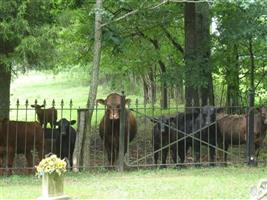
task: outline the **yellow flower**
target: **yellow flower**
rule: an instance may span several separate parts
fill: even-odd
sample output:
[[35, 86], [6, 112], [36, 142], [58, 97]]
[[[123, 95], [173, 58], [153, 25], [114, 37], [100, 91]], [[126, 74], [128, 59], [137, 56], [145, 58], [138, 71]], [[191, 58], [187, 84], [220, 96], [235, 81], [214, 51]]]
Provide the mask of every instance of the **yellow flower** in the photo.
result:
[[46, 173], [52, 174], [53, 173], [57, 173], [55, 174], [61, 175], [66, 172], [66, 167], [67, 163], [63, 160], [62, 160], [55, 155], [54, 154], [47, 157], [45, 158], [40, 161], [39, 165], [35, 166], [37, 172], [36, 173], [37, 176], [42, 176]]

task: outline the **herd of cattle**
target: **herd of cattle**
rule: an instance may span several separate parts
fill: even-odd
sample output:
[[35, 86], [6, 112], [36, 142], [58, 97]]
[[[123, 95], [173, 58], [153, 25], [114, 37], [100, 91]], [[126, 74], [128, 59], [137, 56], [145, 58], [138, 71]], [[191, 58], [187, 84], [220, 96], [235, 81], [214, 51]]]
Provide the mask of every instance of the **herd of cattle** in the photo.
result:
[[[185, 155], [191, 146], [194, 151], [195, 164], [200, 162], [201, 144], [207, 145], [209, 149], [209, 154], [210, 162], [213, 166], [215, 162], [215, 150], [218, 148], [225, 152], [224, 159], [225, 163], [227, 160], [227, 151], [230, 145], [240, 145], [246, 143], [248, 119], [248, 115], [226, 114], [222, 108], [218, 108], [211, 106], [205, 106], [203, 107], [194, 109], [189, 112], [184, 112], [178, 113], [174, 116], [162, 116], [158, 118], [148, 117], [154, 124], [152, 132], [152, 140], [155, 164], [157, 164], [159, 157], [159, 152], [162, 151], [162, 165], [166, 164], [166, 160], [169, 148], [171, 153], [174, 163], [178, 163], [178, 155], [182, 164], [185, 160]], [[104, 144], [108, 157], [108, 161], [112, 166], [118, 158], [119, 150], [120, 116], [121, 96], [116, 93], [111, 93], [105, 100], [101, 99], [97, 100], [97, 102], [105, 106], [106, 110], [105, 114], [100, 124], [99, 128], [100, 136], [104, 142]], [[259, 154], [260, 148], [263, 144], [267, 128], [267, 108], [263, 106], [262, 107], [254, 109], [254, 137], [256, 154]], [[137, 134], [137, 123], [132, 111], [134, 109], [126, 109], [125, 133], [125, 145], [124, 152], [126, 154], [128, 142], [131, 142]], [[126, 99], [125, 104], [127, 105], [131, 100]]]
[[[41, 106], [36, 104], [31, 106], [35, 108], [37, 116], [38, 122], [22, 121], [16, 121], [5, 119], [0, 119], [0, 176], [4, 173], [3, 166], [4, 162], [4, 158], [6, 158], [6, 162], [8, 169], [7, 173], [10, 174], [12, 173], [12, 168], [14, 159], [16, 154], [24, 154], [26, 158], [27, 162], [27, 168], [32, 172], [33, 164], [33, 156], [32, 152], [34, 149], [38, 152], [38, 156], [40, 160], [43, 158], [45, 153], [49, 153], [49, 148], [46, 141], [49, 140], [53, 140], [52, 145], [55, 143], [55, 148], [53, 152], [62, 158], [68, 158], [68, 159], [72, 167], [72, 156], [75, 144], [76, 136], [77, 134], [75, 129], [71, 126], [77, 122], [74, 120], [68, 121], [67, 119], [63, 118], [57, 121], [57, 110], [54, 108], [42, 109], [43, 105]], [[51, 127], [49, 130], [47, 127], [47, 123], [49, 123]]]
[[[190, 112], [180, 112], [173, 116], [148, 117], [154, 124], [152, 131], [152, 141], [154, 156], [154, 161], [157, 165], [159, 158], [159, 152], [162, 152], [162, 165], [166, 164], [166, 158], [170, 149], [174, 163], [178, 163], [179, 158], [181, 163], [184, 163], [186, 154], [190, 147], [194, 150], [194, 162], [199, 163], [201, 154], [201, 144], [207, 145], [209, 149], [209, 156], [211, 165], [215, 163], [215, 151], [217, 147], [224, 150], [225, 154], [224, 159], [227, 160], [227, 152], [229, 145], [238, 145], [246, 143], [247, 135], [247, 115], [226, 114], [224, 110], [211, 106], [205, 106], [200, 108], [191, 110]], [[70, 166], [72, 167], [73, 154], [77, 133], [72, 126], [76, 121], [63, 118], [57, 121], [57, 110], [53, 108], [44, 109], [41, 105], [31, 105], [36, 111], [38, 122], [30, 122], [14, 121], [6, 119], [0, 119], [0, 176], [3, 172], [4, 157], [7, 156], [7, 161], [8, 173], [11, 174], [15, 154], [25, 154], [28, 168], [33, 168], [33, 156], [32, 151], [35, 147], [38, 153], [39, 159], [43, 158], [45, 147], [47, 144], [46, 140], [52, 140], [54, 144], [55, 148], [53, 152], [62, 158], [68, 158]], [[105, 99], [98, 99], [96, 102], [105, 106], [105, 113], [99, 125], [99, 133], [104, 145], [106, 151], [109, 164], [114, 165], [118, 158], [119, 152], [120, 120], [120, 115], [122, 96], [116, 93], [112, 93]], [[254, 137], [256, 154], [258, 154], [265, 138], [267, 127], [267, 108], [263, 106], [254, 110]], [[135, 137], [137, 133], [137, 121], [132, 110], [125, 107], [126, 116], [125, 119], [125, 140], [124, 153], [126, 153], [128, 145]], [[125, 105], [129, 104], [130, 99], [125, 99]], [[48, 122], [51, 128], [47, 128]]]
[[[168, 117], [164, 116], [156, 119], [151, 119], [155, 124], [153, 130], [153, 145], [155, 153], [154, 158], [155, 162], [157, 163], [159, 151], [156, 150], [162, 148], [162, 165], [166, 164], [166, 159], [168, 151], [170, 149], [172, 153], [171, 154], [174, 162], [178, 163], [177, 152], [180, 158], [180, 162], [183, 163], [187, 152], [190, 147], [194, 150], [194, 162], [199, 164], [200, 157], [201, 144], [207, 145], [209, 149], [209, 162], [214, 165], [215, 152], [216, 148], [223, 152], [224, 152], [224, 161], [226, 164], [227, 158], [227, 152], [230, 145], [239, 145], [246, 144], [248, 119], [247, 115], [228, 114], [224, 113], [223, 109], [219, 109], [211, 106], [205, 106], [192, 112], [184, 113], [179, 113], [175, 116]], [[262, 107], [255, 109], [254, 120], [254, 136], [255, 152], [258, 157], [259, 151], [263, 144], [267, 128], [267, 107]], [[169, 146], [170, 148], [163, 148]]]

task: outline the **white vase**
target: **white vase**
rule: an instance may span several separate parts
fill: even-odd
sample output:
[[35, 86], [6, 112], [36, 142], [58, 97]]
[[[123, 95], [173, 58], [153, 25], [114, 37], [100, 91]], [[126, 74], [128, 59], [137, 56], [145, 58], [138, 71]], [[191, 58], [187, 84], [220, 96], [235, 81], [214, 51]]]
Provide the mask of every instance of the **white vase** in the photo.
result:
[[42, 177], [42, 196], [37, 199], [40, 200], [69, 200], [70, 198], [70, 197], [66, 195], [65, 196], [63, 192], [64, 186], [64, 177], [63, 175], [59, 175], [55, 173], [53, 174], [44, 174]]

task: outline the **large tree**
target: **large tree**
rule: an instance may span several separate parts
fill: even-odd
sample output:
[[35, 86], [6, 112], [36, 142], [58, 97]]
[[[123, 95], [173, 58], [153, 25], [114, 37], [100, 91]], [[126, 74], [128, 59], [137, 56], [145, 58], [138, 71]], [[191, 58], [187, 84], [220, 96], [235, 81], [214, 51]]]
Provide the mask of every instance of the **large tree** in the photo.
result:
[[267, 11], [266, 6], [267, 6], [266, 1], [257, 1], [251, 2], [237, 1], [235, 2], [228, 1], [224, 2], [218, 2], [214, 7], [215, 14], [216, 18], [217, 30], [215, 37], [219, 43], [215, 43], [215, 52], [216, 62], [219, 67], [226, 84], [226, 105], [231, 106], [239, 106], [242, 99], [247, 99], [247, 91], [249, 87], [257, 92], [264, 87], [266, 72], [266, 48], [267, 25], [266, 14]]
[[50, 55], [53, 55], [53, 43], [55, 38], [53, 28], [49, 27], [49, 24], [53, 22], [53, 18], [50, 11], [54, 8], [52, 2], [39, 0], [32, 0], [28, 1], [24, 0], [10, 0], [8, 1], [0, 1], [0, 85], [1, 89], [0, 98], [0, 118], [9, 118], [10, 92], [10, 82], [12, 73], [20, 69], [41, 67], [46, 68], [50, 66], [52, 60]]
[[85, 166], [88, 166], [89, 162], [90, 147], [90, 143], [91, 121], [94, 110], [95, 102], [97, 94], [97, 90], [99, 82], [99, 72], [101, 57], [102, 32], [101, 26], [102, 24], [102, 0], [96, 0], [95, 13], [95, 29], [94, 27], [95, 35], [94, 51], [93, 54], [94, 54], [93, 63], [90, 74], [91, 74], [90, 81], [90, 86], [89, 90], [87, 103], [88, 113], [88, 121], [86, 131], [87, 129], [86, 134], [84, 139], [83, 150], [83, 162]]
[[211, 46], [210, 41], [210, 26], [209, 5], [203, 2], [199, 3], [185, 3], [184, 11], [184, 15], [185, 43], [185, 66], [186, 64], [185, 73], [185, 93], [186, 105], [189, 106], [193, 105], [197, 106], [201, 104], [204, 105], [209, 104], [213, 105], [214, 103], [213, 88], [212, 69], [210, 61], [210, 51]]

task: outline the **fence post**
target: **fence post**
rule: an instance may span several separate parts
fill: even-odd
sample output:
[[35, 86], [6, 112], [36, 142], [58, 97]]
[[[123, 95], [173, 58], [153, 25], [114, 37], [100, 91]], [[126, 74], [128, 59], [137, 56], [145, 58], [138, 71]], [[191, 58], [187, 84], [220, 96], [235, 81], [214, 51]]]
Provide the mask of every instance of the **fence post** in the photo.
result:
[[81, 159], [82, 144], [83, 140], [83, 136], [85, 135], [88, 112], [88, 109], [79, 109], [77, 110], [78, 114], [77, 132], [75, 144], [75, 146], [73, 154], [73, 170], [74, 172], [78, 172], [80, 167], [82, 166]]
[[124, 160], [125, 142], [125, 122], [126, 118], [125, 113], [126, 115], [125, 108], [125, 98], [124, 91], [122, 91], [121, 101], [120, 110], [120, 127], [119, 144], [119, 163], [118, 170], [120, 171], [124, 171]]
[[249, 89], [248, 98], [248, 111], [247, 128], [247, 157], [248, 165], [250, 166], [254, 166], [256, 165], [255, 154], [254, 137], [254, 91], [251, 89]]

